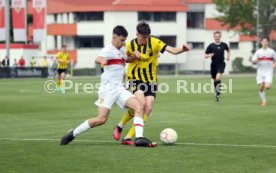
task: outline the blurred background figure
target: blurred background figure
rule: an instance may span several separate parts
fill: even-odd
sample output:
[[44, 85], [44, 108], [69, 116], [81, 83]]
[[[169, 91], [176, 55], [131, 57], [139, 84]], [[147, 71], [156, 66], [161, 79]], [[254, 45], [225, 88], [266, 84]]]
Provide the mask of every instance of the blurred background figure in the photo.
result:
[[10, 61], [9, 63], [9, 58], [6, 56], [2, 61], [1, 63], [3, 67], [9, 67]]
[[[18, 64], [19, 67], [25, 67], [25, 59], [23, 58], [23, 56], [21, 56], [21, 58], [19, 59]], [[17, 63], [16, 63], [17, 64]], [[16, 66], [17, 66], [17, 65]]]
[[49, 77], [55, 78], [54, 77], [56, 76], [57, 70], [57, 63], [56, 59], [52, 56], [49, 60], [48, 58], [49, 73]]
[[17, 60], [15, 58], [14, 61], [12, 65], [12, 67], [17, 67], [18, 65]]
[[48, 69], [48, 64], [49, 66], [47, 59], [45, 55], [42, 59], [41, 57], [40, 63], [40, 67], [47, 67]]
[[35, 67], [36, 65], [36, 60], [34, 56], [33, 56], [30, 63], [31, 67]]
[[46, 68], [47, 70], [47, 78], [49, 76], [50, 70], [48, 62], [46, 56], [44, 56], [44, 57], [40, 59], [40, 67], [42, 68]]
[[62, 49], [59, 53], [58, 51], [56, 58], [58, 70], [57, 68], [58, 75], [57, 86], [58, 86], [57, 89], [58, 93], [60, 91], [62, 91], [62, 85], [64, 78], [65, 80], [65, 76], [67, 73], [68, 66], [69, 60], [69, 52], [67, 51], [67, 47], [66, 45], [62, 45]]

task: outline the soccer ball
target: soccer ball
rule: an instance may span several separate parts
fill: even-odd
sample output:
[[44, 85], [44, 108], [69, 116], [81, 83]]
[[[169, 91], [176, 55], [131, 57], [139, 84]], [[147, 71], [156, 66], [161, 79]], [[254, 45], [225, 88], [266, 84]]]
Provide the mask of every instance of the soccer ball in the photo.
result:
[[160, 135], [160, 139], [163, 144], [168, 145], [175, 144], [177, 140], [177, 135], [176, 131], [170, 128], [167, 128], [163, 130]]

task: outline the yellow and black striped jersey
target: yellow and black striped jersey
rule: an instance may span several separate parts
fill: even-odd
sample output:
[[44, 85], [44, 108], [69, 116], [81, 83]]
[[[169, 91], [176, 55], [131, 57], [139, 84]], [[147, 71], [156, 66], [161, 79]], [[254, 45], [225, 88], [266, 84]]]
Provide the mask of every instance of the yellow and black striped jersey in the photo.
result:
[[57, 55], [58, 65], [58, 69], [67, 69], [68, 67], [69, 53], [67, 52], [58, 52]]
[[139, 45], [137, 39], [138, 38], [131, 40], [132, 41], [126, 43], [127, 50], [130, 54], [131, 53], [137, 50], [141, 53], [141, 55], [140, 59], [136, 60], [135, 62], [129, 63], [127, 73], [128, 80], [134, 79], [140, 81], [144, 83], [153, 83], [151, 82], [157, 83], [157, 77], [158, 57], [159, 52], [163, 53], [164, 52], [166, 48], [166, 44], [160, 40], [156, 38], [150, 36], [147, 45]]

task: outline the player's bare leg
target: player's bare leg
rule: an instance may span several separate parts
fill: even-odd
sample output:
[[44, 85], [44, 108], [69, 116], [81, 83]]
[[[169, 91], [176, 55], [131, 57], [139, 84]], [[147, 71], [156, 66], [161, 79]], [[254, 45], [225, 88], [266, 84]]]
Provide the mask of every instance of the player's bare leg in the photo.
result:
[[262, 101], [261, 106], [266, 106], [267, 104], [265, 93], [264, 89], [265, 85], [265, 83], [260, 83], [258, 86], [259, 94]]
[[108, 120], [108, 118], [110, 111], [108, 108], [103, 107], [99, 107], [98, 110], [98, 116], [94, 118], [89, 119], [85, 121], [76, 128], [70, 131], [64, 136], [62, 138], [60, 142], [60, 145], [66, 145], [72, 141], [75, 137], [88, 130], [91, 128], [102, 125]]
[[[146, 96], [145, 99], [145, 105], [143, 118], [144, 120], [144, 124], [147, 121], [152, 110], [155, 98], [154, 96]], [[134, 137], [135, 133], [135, 128], [133, 125], [128, 132], [125, 138], [122, 140], [122, 144], [127, 145], [132, 145], [133, 143], [133, 141], [131, 139]], [[143, 98], [142, 96], [141, 98]]]
[[143, 120], [144, 105], [140, 103], [140, 101], [135, 97], [131, 97], [133, 98], [128, 99], [126, 103], [126, 107], [127, 107], [134, 110], [134, 118], [135, 136], [135, 140], [134, 142], [135, 146], [142, 147], [155, 147], [156, 145], [156, 143], [153, 143], [149, 140], [143, 136], [144, 128], [144, 118]]
[[265, 83], [265, 89], [269, 90], [271, 87], [271, 83]]
[[155, 97], [153, 96], [147, 96], [146, 99], [145, 111], [143, 112], [148, 116], [150, 116], [150, 114], [152, 111], [155, 99]]
[[264, 89], [269, 90], [271, 86], [271, 83], [263, 83], [259, 84], [259, 94], [262, 101], [262, 102], [261, 106], [265, 107], [267, 104], [266, 96], [265, 93]]
[[[124, 126], [128, 121], [134, 117], [134, 111], [133, 109], [129, 109], [121, 120], [115, 127], [114, 131], [113, 132], [113, 137], [115, 140], [119, 140], [121, 135], [122, 130]], [[142, 105], [144, 107], [146, 101], [145, 99], [144, 92], [140, 90], [139, 90], [134, 93], [134, 94], [139, 101]], [[128, 135], [122, 140], [122, 144], [129, 145], [133, 145], [134, 143], [131, 139], [132, 136], [128, 137]], [[132, 131], [134, 135], [134, 127], [134, 126], [132, 127], [130, 131]]]
[[214, 78], [214, 83], [216, 94], [216, 101], [219, 102], [220, 100], [220, 93], [221, 95], [220, 91], [220, 87], [222, 75], [222, 73], [217, 73], [215, 79]]
[[58, 74], [57, 87], [57, 91], [59, 91], [57, 92], [62, 91], [63, 80], [65, 79], [65, 73], [63, 72], [60, 74]]
[[[122, 128], [121, 129], [121, 131], [123, 127], [133, 116], [134, 118], [134, 111], [130, 111], [133, 109], [130, 109], [119, 123], [115, 128], [113, 135], [114, 139], [115, 139], [114, 135], [116, 134], [116, 129]], [[134, 145], [134, 141], [132, 141], [132, 137], [134, 137], [135, 133], [135, 128], [133, 124], [132, 126], [125, 137], [124, 138], [121, 143], [124, 145]], [[134, 93], [134, 94], [141, 104], [142, 104], [143, 108], [145, 107], [146, 101], [144, 94], [144, 92], [140, 90], [139, 90]], [[131, 116], [127, 115], [129, 114], [132, 113], [132, 115]]]

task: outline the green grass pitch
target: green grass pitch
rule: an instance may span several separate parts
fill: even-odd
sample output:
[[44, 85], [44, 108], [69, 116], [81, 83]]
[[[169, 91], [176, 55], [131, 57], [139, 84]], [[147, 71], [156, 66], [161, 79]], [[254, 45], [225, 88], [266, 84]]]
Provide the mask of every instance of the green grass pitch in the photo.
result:
[[[220, 104], [215, 102], [213, 94], [194, 94], [176, 93], [176, 79], [186, 80], [190, 86], [192, 82], [196, 84], [210, 82], [209, 76], [196, 77], [198, 76], [165, 77], [160, 78], [158, 82], [170, 84], [170, 92], [158, 95], [151, 117], [145, 126], [145, 136], [158, 143], [157, 148], [138, 148], [122, 145], [118, 142], [113, 140], [112, 135], [114, 125], [118, 122], [125, 112], [114, 105], [108, 122], [103, 126], [95, 128], [77, 137], [75, 141], [66, 146], [59, 146], [59, 139], [70, 129], [78, 125], [88, 118], [95, 116], [97, 110], [94, 104], [97, 98], [97, 94], [85, 94], [80, 87], [78, 95], [71, 90], [65, 94], [58, 93], [50, 94], [46, 93], [43, 88], [46, 79], [0, 79], [0, 173], [81, 173], [85, 172], [96, 173], [184, 173], [276, 173], [276, 90], [274, 85], [271, 90], [266, 92], [268, 103], [267, 107], [261, 107], [254, 75], [250, 76], [226, 76], [223, 81], [227, 83], [231, 78], [233, 94], [223, 94]], [[160, 143], [159, 135], [162, 130], [168, 127], [175, 129], [178, 134], [178, 144], [171, 146], [165, 146]], [[99, 78], [77, 78], [72, 80], [77, 83], [97, 83]], [[130, 127], [131, 121], [126, 128]], [[126, 134], [126, 129], [122, 132]]]

